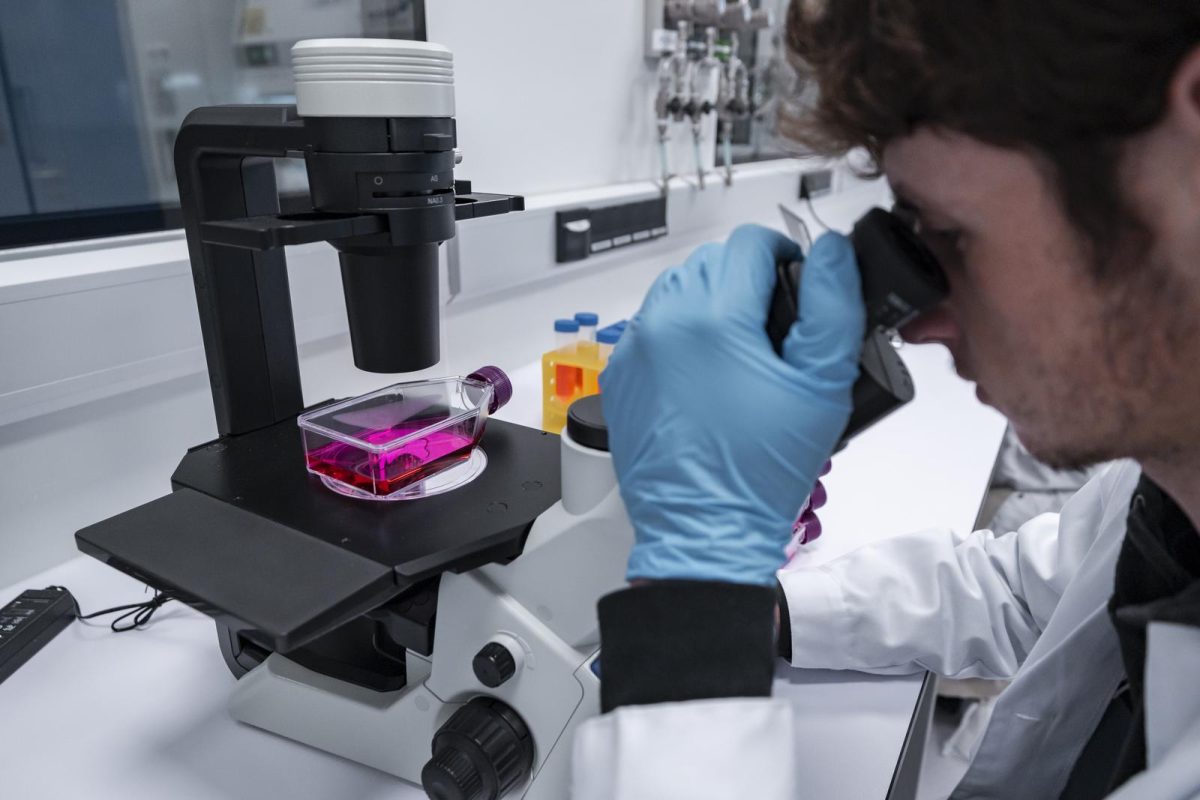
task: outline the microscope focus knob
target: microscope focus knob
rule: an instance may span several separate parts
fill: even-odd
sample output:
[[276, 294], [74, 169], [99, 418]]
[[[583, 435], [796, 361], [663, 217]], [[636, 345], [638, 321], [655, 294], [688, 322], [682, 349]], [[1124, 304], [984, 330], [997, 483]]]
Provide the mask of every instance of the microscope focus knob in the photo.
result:
[[433, 800], [499, 800], [530, 775], [533, 764], [533, 741], [527, 725], [510, 706], [494, 698], [476, 697], [456, 711], [436, 733], [433, 740], [433, 757], [422, 770], [421, 781], [426, 794]]
[[446, 748], [425, 765], [422, 772], [422, 784], [429, 797], [435, 800], [476, 800], [484, 797], [482, 777], [467, 754], [459, 750]]
[[517, 662], [508, 646], [496, 641], [492, 641], [487, 644], [477, 653], [472, 662], [474, 674], [483, 685], [489, 688], [496, 688], [510, 679], [516, 673]]

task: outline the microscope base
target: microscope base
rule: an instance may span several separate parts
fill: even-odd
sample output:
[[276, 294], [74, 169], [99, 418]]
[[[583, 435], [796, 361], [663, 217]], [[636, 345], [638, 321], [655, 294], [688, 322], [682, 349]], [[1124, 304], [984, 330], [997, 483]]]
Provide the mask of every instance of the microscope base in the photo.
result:
[[430, 755], [430, 742], [441, 723], [458, 707], [446, 705], [418, 682], [396, 692], [377, 692], [317, 673], [274, 653], [239, 680], [229, 703], [230, 714], [237, 720], [419, 784], [421, 770]]
[[[237, 720], [372, 767], [419, 785], [435, 734], [457, 709], [474, 697], [491, 696], [501, 699], [519, 714], [532, 731], [535, 752], [532, 777], [506, 797], [528, 800], [561, 800], [569, 782], [572, 735], [577, 725], [599, 713], [599, 681], [590, 667], [594, 656], [567, 646], [539, 620], [482, 574], [444, 575], [439, 602], [439, 625], [433, 663], [409, 653], [407, 658], [408, 686], [395, 692], [378, 692], [318, 673], [275, 653], [239, 679], [230, 701], [230, 714]], [[488, 689], [478, 682], [471, 669], [472, 656], [498, 630], [520, 643], [524, 651], [520, 673], [499, 687]]]

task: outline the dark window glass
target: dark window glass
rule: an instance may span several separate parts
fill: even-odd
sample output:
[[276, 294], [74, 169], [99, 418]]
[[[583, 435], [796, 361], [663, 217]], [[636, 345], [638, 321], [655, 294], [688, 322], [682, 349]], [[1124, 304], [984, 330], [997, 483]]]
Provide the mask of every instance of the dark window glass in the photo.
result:
[[[291, 45], [304, 38], [353, 37], [425, 39], [423, 0], [0, 0], [0, 248], [179, 227], [178, 202], [172, 158], [173, 141], [184, 116], [196, 106], [232, 103], [294, 103], [289, 54]], [[279, 173], [280, 191], [298, 193], [305, 189], [303, 163], [283, 161]]]

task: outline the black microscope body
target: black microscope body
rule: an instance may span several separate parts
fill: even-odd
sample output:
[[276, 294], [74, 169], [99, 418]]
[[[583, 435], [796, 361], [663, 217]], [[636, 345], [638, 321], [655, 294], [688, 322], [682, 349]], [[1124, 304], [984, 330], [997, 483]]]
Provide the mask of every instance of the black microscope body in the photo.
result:
[[[438, 244], [454, 236], [456, 221], [523, 209], [522, 197], [471, 193], [469, 184], [454, 179], [456, 133], [453, 118], [301, 118], [293, 106], [227, 106], [196, 109], [185, 120], [175, 145], [176, 168], [219, 436], [188, 451], [171, 478], [172, 493], [76, 533], [80, 549], [215, 618], [225, 662], [239, 677], [276, 651], [317, 672], [381, 692], [405, 686], [405, 649], [427, 656], [432, 648], [438, 579], [445, 570], [463, 571], [516, 557], [534, 520], [560, 498], [559, 437], [497, 420], [490, 421], [482, 442], [491, 464], [477, 479], [453, 492], [412, 502], [362, 502], [332, 493], [307, 472], [296, 417], [305, 408], [283, 246], [328, 240], [339, 254], [354, 360], [364, 370], [387, 373], [421, 370], [439, 361]], [[272, 158], [305, 158], [312, 210], [281, 215]]]

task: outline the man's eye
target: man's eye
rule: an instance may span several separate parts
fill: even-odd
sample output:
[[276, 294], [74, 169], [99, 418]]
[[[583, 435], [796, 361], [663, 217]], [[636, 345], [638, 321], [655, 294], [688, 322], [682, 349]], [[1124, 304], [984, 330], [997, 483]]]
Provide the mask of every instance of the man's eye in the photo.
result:
[[930, 237], [942, 244], [948, 246], [957, 247], [961, 240], [962, 236], [962, 232], [957, 229], [937, 229], [927, 228], [925, 232]]
[[893, 214], [909, 227], [919, 237], [925, 240], [929, 245], [941, 250], [949, 250], [958, 251], [963, 237], [962, 230], [954, 228], [934, 228], [923, 221], [921, 213], [914, 207], [902, 202], [897, 202], [893, 207]]
[[929, 246], [942, 256], [945, 257], [951, 254], [958, 255], [961, 251], [961, 247], [963, 236], [961, 230], [955, 229], [937, 229], [926, 227], [921, 232], [921, 236]]

